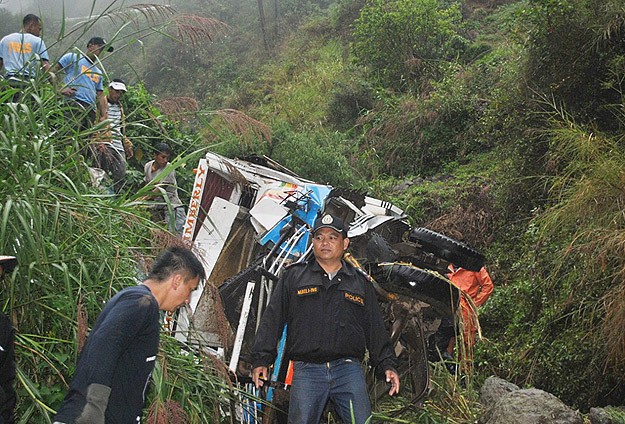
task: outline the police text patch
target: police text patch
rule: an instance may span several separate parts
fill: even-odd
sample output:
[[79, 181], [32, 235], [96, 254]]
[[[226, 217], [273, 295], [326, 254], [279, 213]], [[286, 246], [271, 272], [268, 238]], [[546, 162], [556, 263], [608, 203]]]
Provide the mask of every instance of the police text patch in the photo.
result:
[[364, 306], [364, 299], [362, 296], [355, 294], [350, 293], [345, 291], [344, 295], [345, 299], [351, 302], [359, 305]]

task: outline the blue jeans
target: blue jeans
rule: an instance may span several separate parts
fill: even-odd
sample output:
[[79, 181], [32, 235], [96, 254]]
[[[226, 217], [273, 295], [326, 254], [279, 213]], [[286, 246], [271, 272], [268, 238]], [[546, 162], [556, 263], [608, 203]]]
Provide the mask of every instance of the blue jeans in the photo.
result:
[[295, 361], [290, 395], [288, 424], [318, 424], [328, 399], [332, 400], [342, 421], [348, 424], [364, 424], [371, 415], [371, 406], [367, 391], [363, 370], [359, 360], [353, 359], [341, 359], [321, 364]]

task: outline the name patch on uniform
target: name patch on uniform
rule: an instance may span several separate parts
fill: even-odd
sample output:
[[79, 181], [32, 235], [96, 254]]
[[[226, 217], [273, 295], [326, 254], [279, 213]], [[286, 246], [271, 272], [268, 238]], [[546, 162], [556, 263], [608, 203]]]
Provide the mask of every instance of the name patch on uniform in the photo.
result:
[[345, 299], [351, 302], [359, 305], [364, 306], [364, 299], [362, 296], [346, 292], [345, 291], [344, 295]]
[[319, 287], [308, 287], [297, 290], [297, 294], [299, 296], [303, 296], [310, 295], [318, 293], [319, 289]]

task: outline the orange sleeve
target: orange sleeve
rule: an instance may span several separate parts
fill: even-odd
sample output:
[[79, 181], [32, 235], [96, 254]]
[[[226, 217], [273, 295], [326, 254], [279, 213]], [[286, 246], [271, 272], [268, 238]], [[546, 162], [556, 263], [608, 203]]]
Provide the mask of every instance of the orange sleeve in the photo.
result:
[[476, 296], [473, 300], [478, 307], [484, 304], [489, 297], [492, 293], [494, 289], [494, 285], [492, 280], [490, 276], [485, 267], [482, 267], [477, 276], [480, 288]]

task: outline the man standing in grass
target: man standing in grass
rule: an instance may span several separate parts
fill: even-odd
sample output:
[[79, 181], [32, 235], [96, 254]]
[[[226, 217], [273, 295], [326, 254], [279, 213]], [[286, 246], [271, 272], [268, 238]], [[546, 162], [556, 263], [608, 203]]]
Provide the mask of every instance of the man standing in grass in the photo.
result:
[[126, 158], [132, 156], [132, 152], [127, 150], [127, 143], [132, 144], [125, 138], [125, 120], [124, 111], [120, 101], [123, 95], [127, 90], [125, 82], [120, 79], [115, 79], [108, 85], [108, 94], [106, 97], [109, 128], [104, 134], [95, 147], [96, 152], [95, 163], [97, 167], [102, 169], [108, 174], [112, 181], [115, 194], [119, 194], [125, 185], [125, 181], [127, 166]]
[[98, 58], [104, 50], [112, 53], [113, 47], [108, 45], [102, 37], [93, 37], [88, 41], [86, 52], [70, 52], [62, 56], [54, 69], [56, 73], [62, 70], [65, 74], [63, 87], [61, 93], [74, 101], [79, 110], [79, 114], [85, 118], [81, 120], [80, 130], [85, 130], [90, 128], [95, 122], [104, 120], [107, 116], [107, 103], [103, 93], [103, 73], [98, 64]]
[[166, 250], [160, 255], [146, 279], [139, 285], [123, 289], [106, 304], [95, 324], [80, 355], [75, 373], [68, 392], [55, 417], [55, 423], [76, 424], [133, 423], [140, 421], [145, 400], [146, 390], [157, 357], [160, 329], [159, 310], [172, 311], [189, 302], [190, 294], [205, 277], [204, 268], [192, 251], [186, 248], [173, 247]]
[[5, 78], [8, 82], [9, 86], [20, 90], [15, 93], [12, 99], [15, 103], [19, 98], [21, 89], [25, 87], [29, 79], [36, 78], [42, 68], [45, 72], [50, 68], [48, 53], [44, 41], [40, 38], [42, 29], [42, 23], [40, 18], [33, 14], [28, 14], [23, 18], [22, 31], [10, 34], [4, 37], [0, 42], [0, 68], [4, 68], [6, 72]]
[[[172, 150], [167, 143], [159, 143], [155, 147], [154, 159], [146, 163], [144, 167], [145, 180], [146, 184], [158, 178], [158, 187], [162, 187], [165, 191], [167, 199], [155, 201], [151, 208], [152, 217], [155, 222], [162, 221], [167, 222], [170, 232], [180, 235], [182, 234], [186, 216], [185, 209], [179, 197], [178, 192], [175, 170], [172, 170], [162, 177], [160, 175], [168, 165], [172, 154]], [[169, 211], [173, 211], [173, 219]], [[154, 191], [160, 191], [156, 187]]]
[[[477, 309], [484, 304], [494, 291], [494, 285], [490, 275], [484, 266], [477, 272], [471, 271], [450, 263], [448, 278], [461, 290], [469, 296], [474, 305], [470, 305], [468, 300], [462, 295], [460, 299], [460, 304], [462, 315], [462, 320], [460, 330], [463, 336], [461, 346], [460, 357], [465, 365], [470, 366], [473, 359], [473, 355], [475, 340], [477, 332]], [[448, 351], [452, 354], [456, 341], [455, 336], [449, 341]]]

